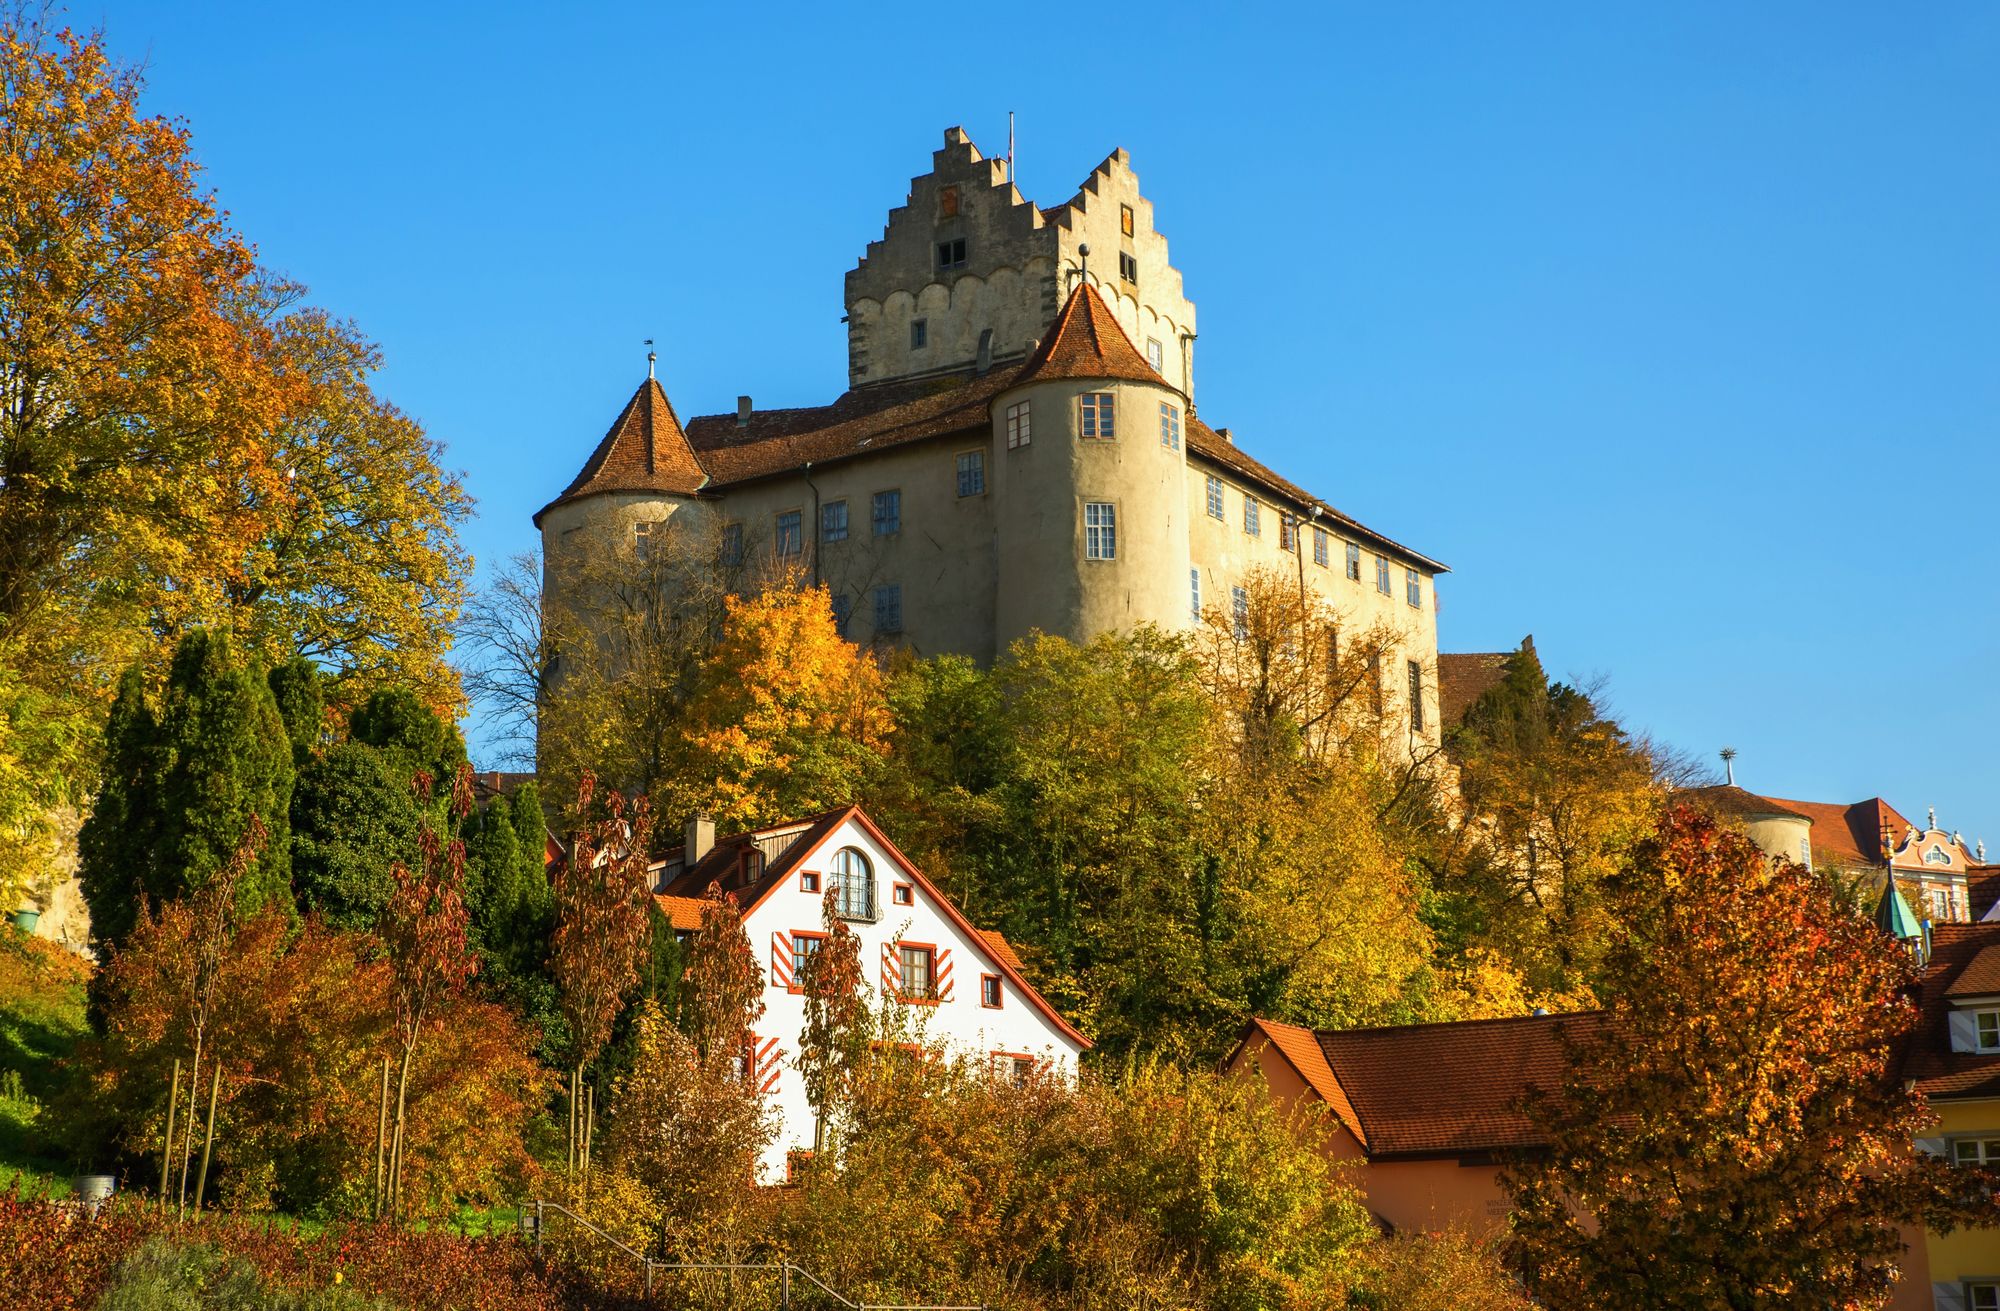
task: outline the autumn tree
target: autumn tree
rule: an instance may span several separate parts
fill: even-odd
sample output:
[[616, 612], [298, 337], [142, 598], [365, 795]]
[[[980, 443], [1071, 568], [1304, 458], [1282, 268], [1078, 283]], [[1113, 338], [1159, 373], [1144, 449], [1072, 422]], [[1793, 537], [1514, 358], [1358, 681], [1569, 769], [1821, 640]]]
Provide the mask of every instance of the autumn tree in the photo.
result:
[[[700, 924], [689, 945], [683, 1022], [701, 1062], [733, 1069], [746, 1050], [750, 1029], [765, 1010], [762, 998], [764, 978], [743, 925], [741, 912], [734, 895], [711, 883], [704, 896]], [[744, 1082], [754, 1082], [753, 1071], [747, 1073]]]
[[156, 906], [202, 886], [226, 864], [256, 815], [271, 835], [237, 889], [242, 909], [290, 897], [288, 814], [294, 782], [291, 743], [262, 669], [237, 660], [225, 634], [197, 628], [180, 641], [157, 712], [147, 697], [143, 677], [134, 669], [123, 680], [106, 729], [106, 781], [80, 836], [83, 886], [98, 941], [114, 945], [130, 930], [143, 906]]
[[813, 1150], [816, 1156], [824, 1150], [828, 1120], [847, 1094], [848, 1085], [865, 1054], [871, 1030], [859, 941], [838, 914], [838, 889], [829, 886], [822, 902], [822, 936], [817, 939], [801, 939], [815, 944], [806, 957], [797, 982], [803, 994], [805, 1021], [794, 1060], [815, 1117]]
[[651, 811], [643, 796], [628, 806], [615, 790], [598, 799], [594, 779], [586, 772], [578, 789], [577, 825], [555, 879], [555, 929], [550, 961], [573, 1044], [569, 1089], [568, 1159], [570, 1172], [588, 1169], [588, 1125], [584, 1101], [584, 1071], [605, 1046], [628, 996], [636, 985], [649, 941], [652, 909], [648, 870]]
[[1928, 1116], [1921, 1099], [1892, 1076], [1893, 1047], [1914, 1021], [1909, 959], [1819, 875], [1789, 861], [1778, 861], [1689, 808], [1678, 808], [1635, 850], [1617, 880], [1618, 915], [1604, 966], [1609, 1002], [1600, 1026], [1567, 1042], [1569, 1067], [1559, 1091], [1539, 1094], [1529, 1108], [1550, 1149], [1506, 1172], [1516, 1211], [1509, 1259], [1540, 1304], [1558, 1309], [1632, 1305], [1695, 1311], [1879, 1305], [1897, 1276], [1901, 1225], [1923, 1218], [1934, 1225], [1996, 1215], [1990, 1196], [1968, 1210], [1950, 1166], [1910, 1149]]
[[[420, 1042], [436, 1027], [478, 965], [467, 943], [468, 916], [463, 899], [465, 852], [458, 830], [472, 806], [470, 767], [461, 765], [447, 786], [449, 831], [426, 823], [420, 833], [421, 864], [414, 868], [398, 862], [392, 871], [395, 889], [378, 925], [392, 970], [397, 1064], [393, 1118], [386, 1164], [378, 1164], [377, 1217], [401, 1215], [409, 1086]], [[432, 778], [421, 771], [414, 780], [421, 800], [427, 801]]]

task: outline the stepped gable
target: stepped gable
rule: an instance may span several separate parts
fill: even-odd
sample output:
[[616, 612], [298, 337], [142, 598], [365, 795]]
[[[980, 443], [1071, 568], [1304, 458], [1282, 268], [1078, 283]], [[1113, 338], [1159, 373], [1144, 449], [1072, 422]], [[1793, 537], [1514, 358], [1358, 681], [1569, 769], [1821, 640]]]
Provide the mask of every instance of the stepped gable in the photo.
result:
[[709, 478], [659, 382], [650, 376], [632, 396], [569, 487], [534, 516], [536, 525], [551, 508], [593, 495], [616, 492], [655, 492], [678, 495], [696, 495], [707, 483]]
[[1081, 279], [1041, 343], [1013, 381], [1017, 384], [1060, 379], [1134, 381], [1164, 386], [1180, 392], [1155, 371], [1132, 342], [1093, 284]]
[[1902, 1076], [1928, 1097], [1947, 1096], [1957, 1098], [2000, 1096], [2000, 1055], [1951, 1051], [1949, 1016], [1953, 1009], [1952, 998], [2000, 993], [2000, 922], [1966, 924], [1937, 924], [1932, 928], [1932, 954], [1918, 986], [1919, 1019], [1915, 1029], [1903, 1040]]

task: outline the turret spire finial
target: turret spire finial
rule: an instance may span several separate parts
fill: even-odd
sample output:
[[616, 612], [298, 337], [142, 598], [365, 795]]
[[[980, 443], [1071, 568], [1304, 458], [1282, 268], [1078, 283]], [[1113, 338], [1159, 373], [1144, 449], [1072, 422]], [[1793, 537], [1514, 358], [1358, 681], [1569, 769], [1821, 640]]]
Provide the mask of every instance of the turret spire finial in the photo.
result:
[[1718, 752], [1725, 766], [1726, 784], [1734, 787], [1733, 761], [1738, 753], [1733, 746], [1725, 746]]
[[656, 366], [657, 356], [653, 348], [655, 344], [654, 339], [645, 339], [644, 343], [648, 348], [647, 358], [648, 366], [648, 380], [654, 380], [656, 376]]

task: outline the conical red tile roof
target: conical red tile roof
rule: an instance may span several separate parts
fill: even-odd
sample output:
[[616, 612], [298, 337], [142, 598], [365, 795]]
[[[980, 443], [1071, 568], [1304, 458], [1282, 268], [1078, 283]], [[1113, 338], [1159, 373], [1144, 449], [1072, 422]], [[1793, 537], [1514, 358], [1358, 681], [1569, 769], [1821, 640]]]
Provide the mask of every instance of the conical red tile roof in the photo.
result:
[[1052, 379], [1118, 379], [1172, 386], [1149, 364], [1118, 323], [1113, 312], [1091, 282], [1081, 279], [1046, 336], [1018, 375], [1016, 383]]
[[658, 380], [648, 377], [625, 406], [566, 491], [535, 515], [536, 522], [553, 507], [599, 493], [646, 491], [692, 496], [709, 480]]

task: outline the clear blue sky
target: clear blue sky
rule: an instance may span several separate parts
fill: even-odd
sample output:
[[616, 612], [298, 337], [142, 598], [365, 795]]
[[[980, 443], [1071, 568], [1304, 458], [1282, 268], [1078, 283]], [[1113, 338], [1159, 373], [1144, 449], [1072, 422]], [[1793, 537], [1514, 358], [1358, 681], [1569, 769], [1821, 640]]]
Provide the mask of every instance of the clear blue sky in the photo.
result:
[[214, 187], [265, 257], [381, 341], [389, 360], [379, 387], [442, 438], [480, 504], [468, 541], [483, 564], [535, 545], [528, 516], [566, 483], [643, 373], [643, 338], [658, 338], [663, 378], [682, 413], [829, 401], [844, 385], [841, 280], [954, 122], [999, 154], [1010, 108], [1020, 113], [1019, 182], [1032, 198], [1056, 204], [1116, 145], [1129, 149], [1202, 318], [1198, 381], [1202, 415], [1351, 514], [1453, 566], [1440, 588], [1444, 650], [1500, 650], [1531, 631], [1553, 673], [1604, 677], [1628, 722], [1691, 751], [1737, 746], [1739, 782], [1778, 795], [1841, 801], [1876, 795], [2000, 845], [2000, 641], [1993, 504], [2000, 467], [2000, 4], [1431, 5], [1022, 7], [693, 5], [539, 6], [495, 2], [461, 7], [79, 3], [70, 15], [150, 67], [150, 107], [188, 118]]

